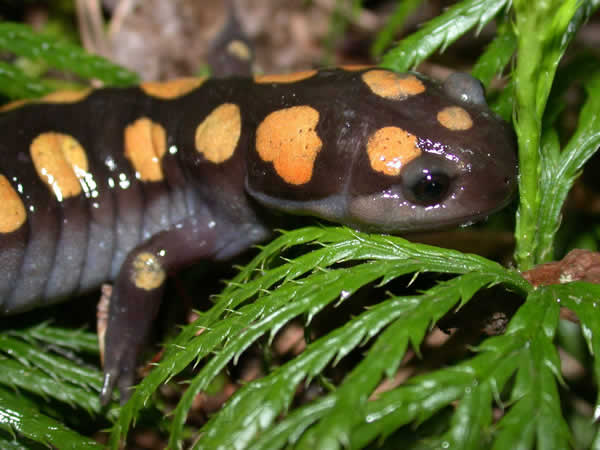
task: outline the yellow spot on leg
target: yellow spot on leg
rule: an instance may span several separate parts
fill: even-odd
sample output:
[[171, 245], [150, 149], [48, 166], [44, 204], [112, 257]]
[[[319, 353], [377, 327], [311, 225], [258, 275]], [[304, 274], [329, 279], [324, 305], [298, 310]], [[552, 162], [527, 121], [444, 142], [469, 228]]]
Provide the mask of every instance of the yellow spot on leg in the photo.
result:
[[468, 112], [460, 107], [454, 106], [452, 107], [447, 107], [438, 112], [437, 117], [438, 122], [444, 127], [454, 131], [468, 130], [474, 125]]
[[242, 41], [238, 40], [233, 40], [226, 46], [226, 51], [234, 56], [240, 60], [247, 61], [251, 59], [251, 51], [249, 47]]
[[267, 75], [255, 76], [255, 82], [260, 84], [269, 83], [290, 83], [303, 80], [311, 77], [317, 73], [317, 70], [310, 70], [306, 71], [302, 71], [288, 74], [279, 74]]
[[136, 177], [144, 181], [159, 181], [163, 179], [163, 174], [161, 164], [161, 160], [166, 151], [166, 132], [162, 126], [153, 122], [149, 119], [144, 117], [137, 120], [132, 124], [126, 127], [125, 132], [125, 155], [130, 161], [136, 172]]
[[12, 186], [9, 181], [4, 175], [0, 175], [0, 199], [2, 199], [0, 203], [0, 233], [9, 233], [18, 230], [26, 220], [26, 210], [19, 196]]
[[206, 159], [214, 163], [221, 163], [229, 159], [233, 154], [240, 138], [241, 130], [241, 118], [239, 106], [230, 103], [226, 103], [215, 108], [201, 123], [196, 129], [195, 138], [195, 142], [196, 150], [204, 155]]
[[386, 175], [397, 176], [405, 165], [420, 155], [421, 151], [417, 146], [415, 136], [398, 127], [385, 127], [378, 130], [369, 138], [367, 146], [367, 151], [372, 169]]
[[312, 177], [315, 159], [322, 147], [322, 142], [315, 130], [319, 117], [318, 111], [308, 106], [298, 106], [271, 112], [257, 128], [256, 148], [259, 155], [264, 161], [273, 162], [275, 170], [280, 177], [289, 184], [300, 185], [308, 182]]
[[202, 83], [207, 79], [204, 77], [196, 78], [190, 77], [185, 78], [181, 78], [163, 82], [146, 82], [141, 84], [140, 87], [147, 95], [161, 99], [174, 99], [185, 95], [202, 85]]
[[397, 74], [393, 72], [385, 70], [372, 70], [362, 74], [362, 79], [374, 94], [384, 98], [396, 100], [403, 100], [410, 96], [420, 94], [426, 90], [425, 85], [415, 76], [411, 74]]
[[88, 174], [88, 161], [84, 150], [77, 140], [69, 135], [52, 132], [48, 132], [40, 135], [34, 139], [30, 147], [30, 154], [39, 177], [50, 189], [59, 201], [81, 194], [82, 189], [81, 182]]
[[156, 256], [148, 252], [142, 252], [135, 257], [132, 266], [133, 270], [132, 273], [131, 280], [137, 288], [149, 291], [160, 287], [163, 283], [166, 277], [166, 273]]

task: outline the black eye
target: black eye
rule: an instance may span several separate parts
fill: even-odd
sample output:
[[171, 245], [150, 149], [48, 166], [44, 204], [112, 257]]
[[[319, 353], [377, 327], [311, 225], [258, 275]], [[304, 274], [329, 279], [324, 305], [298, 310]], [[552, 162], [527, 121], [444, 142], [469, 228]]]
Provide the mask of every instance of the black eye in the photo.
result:
[[442, 173], [431, 172], [426, 169], [421, 171], [420, 175], [416, 177], [408, 184], [405, 187], [407, 197], [415, 203], [424, 206], [433, 205], [439, 203], [445, 199], [450, 188], [451, 180], [446, 174]]

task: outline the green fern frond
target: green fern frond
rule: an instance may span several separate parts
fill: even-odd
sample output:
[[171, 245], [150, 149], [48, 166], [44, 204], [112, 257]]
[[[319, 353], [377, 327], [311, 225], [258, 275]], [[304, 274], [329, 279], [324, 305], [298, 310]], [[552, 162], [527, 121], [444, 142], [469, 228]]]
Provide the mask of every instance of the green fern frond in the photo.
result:
[[[286, 233], [263, 249], [248, 267], [257, 267], [270, 260], [274, 249], [289, 248], [299, 242], [306, 244], [311, 237], [321, 248], [272, 269], [262, 271], [261, 276], [241, 285], [230, 286], [211, 310], [201, 316], [191, 327], [195, 330], [204, 327], [204, 332], [187, 343], [178, 338], [165, 359], [138, 387], [129, 403], [122, 409], [119, 424], [120, 430], [127, 430], [131, 420], [161, 383], [185, 367], [196, 358], [208, 357], [216, 350], [217, 354], [209, 359], [192, 382], [176, 410], [173, 429], [171, 435], [173, 446], [181, 437], [181, 430], [194, 396], [208, 385], [224, 366], [259, 337], [272, 335], [293, 318], [304, 315], [309, 319], [325, 306], [351, 294], [366, 284], [379, 279], [384, 283], [407, 273], [432, 271], [451, 273], [466, 273], [474, 271], [485, 277], [485, 284], [505, 282], [519, 290], [529, 290], [528, 284], [517, 274], [506, 270], [496, 263], [477, 256], [409, 242], [401, 238], [369, 235], [344, 228], [323, 228], [313, 227]], [[359, 344], [366, 335], [354, 330], [352, 339], [340, 348], [330, 345], [325, 346], [329, 353], [318, 360], [324, 364], [345, 354]], [[477, 289], [466, 290], [470, 284], [457, 284], [453, 291], [457, 302], [468, 299]], [[445, 312], [435, 312], [423, 322], [424, 330]], [[350, 261], [367, 261], [348, 268], [333, 268], [336, 264]], [[320, 365], [312, 372], [298, 372], [300, 379], [317, 375], [324, 365]], [[217, 323], [208, 322], [233, 309], [237, 312], [228, 314]], [[262, 292], [250, 305], [243, 302]], [[279, 409], [286, 407], [289, 398], [280, 404]], [[190, 336], [196, 334], [184, 330], [182, 335]], [[276, 283], [281, 283], [276, 290], [269, 291]], [[382, 324], [368, 329], [380, 330]], [[246, 416], [235, 413], [236, 418]], [[418, 348], [418, 340], [412, 343]], [[247, 423], [241, 429], [249, 429]]]
[[476, 27], [478, 32], [499, 13], [511, 3], [507, 0], [464, 0], [451, 7], [441, 15], [425, 24], [420, 30], [404, 39], [400, 44], [385, 54], [381, 65], [386, 68], [402, 72], [413, 68], [437, 51], [442, 51], [470, 30]]
[[14, 65], [0, 61], [0, 92], [8, 98], [13, 99], [36, 98], [50, 93], [53, 89], [40, 80], [27, 75], [20, 69]]
[[[556, 183], [557, 178], [551, 178], [543, 173], [551, 169], [557, 159], [557, 146], [543, 146], [542, 119], [557, 67], [573, 35], [573, 28], [599, 7], [598, 2], [579, 2], [575, 0], [537, 5], [520, 0], [515, 2], [518, 34], [518, 56], [514, 74], [516, 106], [515, 128], [519, 141], [519, 160], [521, 175], [519, 179], [520, 203], [516, 227], [517, 248], [515, 256], [521, 269], [525, 270], [550, 258], [552, 241], [559, 224], [557, 212], [561, 207], [573, 180], [573, 169], [579, 170], [580, 164], [569, 167], [569, 172], [562, 174], [565, 183]], [[558, 193], [560, 204], [556, 209], [555, 198], [547, 196], [540, 180], [550, 180], [552, 184], [563, 186], [567, 189]], [[539, 222], [542, 201], [550, 204], [543, 207], [554, 211], [541, 213], [544, 221], [549, 214], [551, 222]], [[581, 156], [581, 165], [594, 152], [587, 149], [575, 152]], [[565, 155], [565, 162], [571, 157]], [[593, 104], [587, 108], [594, 108]]]
[[[17, 435], [22, 436], [34, 442], [40, 443], [49, 447], [65, 449], [72, 448], [95, 448], [99, 449], [104, 448], [100, 444], [68, 428], [59, 421], [41, 412], [35, 402], [29, 401], [21, 395], [15, 393], [0, 387], [0, 430], [4, 431], [9, 435]], [[17, 443], [13, 440], [13, 445], [23, 445]], [[2, 369], [4, 377], [4, 365]]]
[[[52, 37], [46, 37], [32, 31], [30, 27], [21, 24], [6, 22], [1, 22], [0, 27], [0, 49], [35, 60], [42, 60], [51, 67], [74, 73], [86, 79], [99, 79], [109, 85], [126, 86], [136, 83], [140, 80], [137, 75], [100, 57], [87, 53], [80, 47], [68, 42], [58, 41]], [[0, 67], [0, 92], [11, 98], [33, 98], [41, 96], [53, 90], [46, 83], [26, 75], [13, 65], [2, 63]]]
[[504, 72], [512, 59], [516, 50], [517, 42], [516, 37], [513, 30], [509, 24], [505, 22], [498, 27], [497, 35], [477, 61], [472, 71], [472, 75], [481, 81], [484, 86], [488, 87], [493, 79]]
[[422, 0], [409, 0], [405, 1], [397, 2], [396, 8], [390, 17], [382, 30], [378, 33], [370, 51], [375, 58], [379, 58], [392, 41], [397, 33], [402, 27], [407, 18], [417, 9], [419, 5], [423, 3]]
[[[593, 73], [585, 86], [588, 97], [580, 114], [578, 127], [566, 146], [561, 152], [557, 142], [542, 147], [543, 170], [540, 184], [541, 198], [537, 223], [539, 235], [536, 252], [536, 261], [543, 263], [553, 259], [554, 255], [554, 240], [561, 222], [561, 209], [570, 190], [584, 165], [594, 154], [600, 146], [600, 67]], [[554, 181], [561, 180], [560, 184]]]

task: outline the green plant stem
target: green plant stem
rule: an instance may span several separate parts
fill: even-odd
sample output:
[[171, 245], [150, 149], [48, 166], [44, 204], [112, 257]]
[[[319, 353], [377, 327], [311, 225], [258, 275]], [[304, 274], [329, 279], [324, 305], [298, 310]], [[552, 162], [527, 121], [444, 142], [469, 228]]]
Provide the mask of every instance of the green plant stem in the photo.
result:
[[541, 197], [540, 187], [541, 159], [540, 149], [543, 114], [557, 66], [569, 40], [564, 34], [577, 9], [577, 2], [573, 0], [565, 1], [551, 0], [532, 2], [528, 0], [515, 0], [516, 20], [515, 31], [518, 42], [518, 55], [514, 73], [516, 106], [515, 119], [515, 128], [519, 142], [519, 153], [520, 175], [519, 179], [520, 203], [517, 215], [515, 258], [521, 270], [527, 270], [537, 263], [536, 256], [536, 249], [538, 237], [538, 216]]

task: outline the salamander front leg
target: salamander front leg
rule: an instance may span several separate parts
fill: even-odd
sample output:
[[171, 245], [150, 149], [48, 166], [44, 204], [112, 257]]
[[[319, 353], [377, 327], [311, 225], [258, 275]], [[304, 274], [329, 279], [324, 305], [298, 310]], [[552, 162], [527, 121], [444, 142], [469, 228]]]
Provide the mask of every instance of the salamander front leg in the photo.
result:
[[104, 382], [101, 394], [101, 404], [106, 404], [110, 401], [113, 388], [117, 385], [121, 394], [121, 402], [124, 403], [130, 396], [129, 389], [134, 383], [137, 358], [147, 340], [150, 329], [160, 307], [166, 279], [166, 271], [156, 256], [149, 252], [140, 251], [129, 255], [125, 262], [120, 275], [113, 289], [110, 302], [108, 324], [105, 342], [106, 351], [104, 371]]
[[270, 231], [257, 223], [230, 224], [213, 220], [198, 221], [191, 217], [170, 230], [162, 232], [131, 251], [122, 266], [112, 291], [105, 341], [104, 383], [101, 393], [101, 402], [106, 405], [111, 399], [111, 395], [115, 386], [119, 387], [121, 403], [125, 402], [131, 394], [130, 389], [135, 380], [135, 370], [138, 357], [147, 339], [153, 322], [159, 309], [167, 274], [174, 272], [191, 263], [203, 259], [211, 259], [218, 260], [232, 257], [256, 243], [264, 240]]
[[152, 325], [160, 306], [168, 273], [197, 260], [211, 258], [214, 254], [217, 241], [213, 225], [200, 225], [193, 221], [188, 221], [171, 230], [161, 232], [129, 253], [114, 284], [109, 307], [109, 314], [105, 340], [104, 382], [101, 394], [101, 402], [106, 405], [111, 399], [111, 395], [115, 386], [119, 387], [122, 404], [130, 397], [130, 387], [134, 384], [136, 364], [140, 353], [148, 338]]

